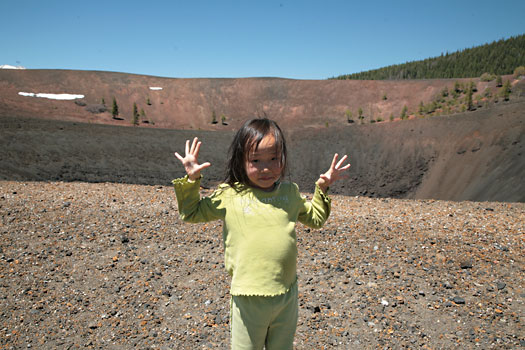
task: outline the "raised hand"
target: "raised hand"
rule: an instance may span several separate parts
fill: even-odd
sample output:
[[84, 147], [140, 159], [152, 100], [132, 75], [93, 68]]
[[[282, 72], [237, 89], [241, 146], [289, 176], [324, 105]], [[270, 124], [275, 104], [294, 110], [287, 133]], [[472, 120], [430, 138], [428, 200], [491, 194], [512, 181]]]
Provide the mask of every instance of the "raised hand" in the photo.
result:
[[344, 163], [348, 157], [345, 155], [337, 162], [338, 154], [336, 153], [333, 158], [331, 165], [329, 169], [326, 173], [320, 175], [320, 177], [316, 182], [319, 186], [323, 192], [326, 192], [329, 186], [331, 186], [334, 182], [347, 176], [343, 173], [350, 168], [351, 165], [349, 163], [343, 166], [343, 162]]
[[180, 160], [184, 167], [189, 179], [194, 181], [200, 177], [200, 171], [212, 165], [208, 162], [201, 164], [198, 163], [198, 156], [200, 148], [202, 143], [195, 136], [190, 148], [190, 141], [186, 140], [185, 152], [185, 156], [183, 158], [179, 153], [175, 152], [175, 156]]

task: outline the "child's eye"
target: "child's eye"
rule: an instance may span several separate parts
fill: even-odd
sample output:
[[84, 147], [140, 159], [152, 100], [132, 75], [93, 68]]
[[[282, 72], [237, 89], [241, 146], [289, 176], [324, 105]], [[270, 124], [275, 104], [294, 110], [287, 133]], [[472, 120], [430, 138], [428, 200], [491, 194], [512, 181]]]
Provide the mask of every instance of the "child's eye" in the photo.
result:
[[258, 163], [259, 160], [258, 159], [254, 159], [250, 162], [254, 163]]

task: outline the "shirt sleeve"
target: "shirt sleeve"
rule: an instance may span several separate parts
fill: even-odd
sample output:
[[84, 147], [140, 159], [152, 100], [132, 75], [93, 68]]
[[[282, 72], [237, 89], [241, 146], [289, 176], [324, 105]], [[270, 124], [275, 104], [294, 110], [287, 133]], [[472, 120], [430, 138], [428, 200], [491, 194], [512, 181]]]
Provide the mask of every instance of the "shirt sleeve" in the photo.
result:
[[316, 184], [314, 195], [311, 201], [307, 201], [304, 197], [303, 200], [303, 209], [299, 212], [298, 221], [309, 227], [314, 228], [320, 228], [325, 223], [328, 218], [330, 214], [331, 208], [331, 199], [327, 195], [323, 193], [319, 186]]
[[172, 181], [175, 190], [180, 218], [184, 221], [193, 223], [213, 221], [220, 219], [224, 219], [225, 209], [220, 207], [221, 201], [220, 191], [218, 190], [214, 192], [211, 196], [200, 198], [199, 190], [200, 186], [200, 178], [195, 181], [190, 181], [187, 175], [183, 178], [176, 179]]

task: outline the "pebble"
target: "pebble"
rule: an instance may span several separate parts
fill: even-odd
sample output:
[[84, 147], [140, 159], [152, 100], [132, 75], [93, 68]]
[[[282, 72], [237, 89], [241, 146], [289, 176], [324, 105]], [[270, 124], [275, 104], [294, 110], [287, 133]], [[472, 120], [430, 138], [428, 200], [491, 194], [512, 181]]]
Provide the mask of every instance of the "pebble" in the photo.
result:
[[506, 283], [504, 282], [498, 281], [496, 285], [498, 290], [502, 290], [505, 289], [506, 285]]
[[460, 264], [461, 269], [471, 269], [473, 266], [471, 261], [467, 260], [466, 261], [462, 261]]
[[465, 304], [465, 299], [461, 297], [456, 297], [458, 296], [454, 297], [453, 296], [452, 300], [454, 303], [460, 305]]
[[[145, 186], [103, 183], [20, 182], [0, 181], [0, 313], [2, 320], [0, 331], [0, 348], [52, 348], [113, 348], [164, 349], [228, 348], [229, 330], [229, 277], [224, 270], [221, 222], [190, 224], [179, 221], [173, 189], [169, 186]], [[463, 348], [468, 349], [515, 348], [524, 347], [521, 315], [525, 313], [522, 301], [525, 295], [519, 286], [525, 254], [523, 243], [525, 203], [485, 203], [426, 200], [376, 199], [333, 195], [331, 217], [320, 231], [297, 224], [298, 246], [299, 319], [295, 341], [299, 349], [358, 348], [396, 349], [401, 348]]]

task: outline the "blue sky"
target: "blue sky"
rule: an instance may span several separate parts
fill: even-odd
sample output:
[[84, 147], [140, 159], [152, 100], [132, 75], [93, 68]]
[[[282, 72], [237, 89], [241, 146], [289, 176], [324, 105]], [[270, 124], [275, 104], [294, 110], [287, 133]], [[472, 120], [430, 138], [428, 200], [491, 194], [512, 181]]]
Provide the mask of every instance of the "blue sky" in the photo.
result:
[[113, 71], [169, 77], [200, 78], [279, 77], [297, 79], [322, 79], [432, 57], [525, 33], [525, 0], [461, 0], [331, 1], [246, 0], [242, 1], [214, 0], [130, 1], [54, 1], [0, 0], [0, 64], [19, 65], [32, 69], [69, 69]]

